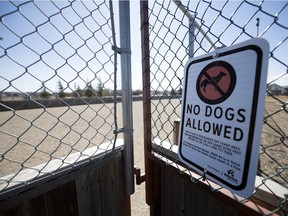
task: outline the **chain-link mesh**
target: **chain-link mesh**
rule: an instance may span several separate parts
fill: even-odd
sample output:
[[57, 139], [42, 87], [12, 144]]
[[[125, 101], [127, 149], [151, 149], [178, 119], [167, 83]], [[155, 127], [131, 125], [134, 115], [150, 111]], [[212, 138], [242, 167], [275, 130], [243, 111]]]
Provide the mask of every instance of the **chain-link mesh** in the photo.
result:
[[[84, 158], [92, 159], [101, 152], [103, 157], [112, 151], [116, 136], [114, 132], [117, 128], [116, 107], [116, 96], [115, 54], [111, 47], [116, 46], [113, 31], [113, 12], [111, 13], [108, 2], [103, 1], [0, 1], [0, 63], [1, 67], [0, 78], [0, 111], [0, 168], [0, 195], [15, 184], [27, 185], [32, 178], [37, 178], [45, 173], [51, 176], [64, 167], [71, 169]], [[21, 172], [25, 170], [26, 176]]]
[[[279, 197], [275, 189], [266, 183], [270, 181], [276, 182], [284, 188], [288, 188], [288, 148], [287, 137], [288, 129], [287, 125], [288, 77], [288, 62], [286, 56], [288, 45], [288, 2], [256, 1], [186, 1], [182, 2], [176, 1], [151, 1], [149, 6], [150, 48], [151, 89], [152, 129], [152, 139], [160, 145], [165, 145], [165, 149], [174, 150], [173, 139], [174, 120], [180, 118], [181, 106], [181, 96], [183, 85], [184, 64], [188, 61], [189, 56], [198, 56], [214, 50], [219, 47], [228, 46], [256, 37], [261, 37], [267, 39], [270, 45], [266, 103], [261, 145], [259, 174], [263, 179], [256, 189], [261, 186], [266, 188], [269, 192], [273, 194], [276, 205], [272, 212], [283, 209], [287, 202], [287, 195]], [[197, 27], [194, 32], [194, 44], [189, 43], [189, 16], [197, 22]], [[196, 182], [203, 177], [196, 177], [188, 170], [191, 175], [191, 179]], [[177, 165], [178, 161], [171, 161], [166, 159], [167, 162], [182, 168]], [[165, 160], [165, 155], [154, 154]], [[192, 54], [188, 49], [193, 45]], [[180, 6], [183, 6], [181, 11]]]

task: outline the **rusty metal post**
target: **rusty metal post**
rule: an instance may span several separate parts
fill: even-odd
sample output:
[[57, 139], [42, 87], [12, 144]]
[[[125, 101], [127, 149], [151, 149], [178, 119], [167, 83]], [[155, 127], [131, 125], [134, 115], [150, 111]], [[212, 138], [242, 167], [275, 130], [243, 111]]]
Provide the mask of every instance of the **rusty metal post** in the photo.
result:
[[144, 147], [145, 165], [146, 185], [146, 202], [148, 205], [152, 205], [152, 195], [151, 191], [152, 185], [151, 176], [152, 178], [151, 172], [152, 168], [151, 161], [149, 162], [148, 156], [150, 153], [152, 148], [151, 141], [151, 109], [150, 86], [150, 66], [149, 43], [149, 32], [148, 9], [148, 1], [140, 1], [141, 21], [141, 36], [142, 58], [142, 73], [143, 95], [143, 109], [144, 131]]

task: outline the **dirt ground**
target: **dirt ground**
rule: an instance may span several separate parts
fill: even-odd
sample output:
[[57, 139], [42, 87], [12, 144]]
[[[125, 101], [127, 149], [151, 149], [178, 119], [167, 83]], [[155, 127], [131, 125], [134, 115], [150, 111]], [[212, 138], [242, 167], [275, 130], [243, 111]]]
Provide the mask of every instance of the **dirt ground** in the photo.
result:
[[[23, 110], [15, 112], [15, 116], [12, 112], [0, 112], [0, 155], [3, 155], [0, 165], [0, 177], [15, 173], [24, 168], [29, 168], [66, 155], [77, 152], [82, 151], [87, 148], [99, 145], [99, 143], [106, 143], [114, 137], [113, 132], [114, 128], [113, 121], [113, 104], [98, 105], [84, 106], [74, 106], [69, 109], [63, 107], [49, 108], [45, 112], [43, 109]], [[144, 172], [144, 157], [143, 134], [143, 121], [142, 102], [133, 102], [134, 142], [134, 158], [135, 165], [141, 168], [141, 172]], [[146, 204], [145, 199], [145, 182], [138, 186], [135, 184], [135, 192], [131, 198], [132, 215], [140, 215], [142, 216], [149, 215], [149, 208]], [[117, 108], [117, 112], [120, 117], [122, 113], [122, 104], [118, 104]], [[118, 116], [118, 127], [122, 128], [122, 120]], [[119, 134], [120, 139], [122, 134]]]
[[[105, 106], [101, 105], [81, 106], [74, 106], [69, 109], [67, 107], [42, 109], [26, 110], [17, 111], [14, 116], [13, 112], [4, 112], [0, 113], [0, 154], [3, 155], [0, 164], [0, 176], [4, 176], [14, 172], [17, 172], [23, 168], [35, 166], [71, 153], [82, 151], [87, 148], [106, 142], [113, 138], [113, 104], [106, 104]], [[288, 132], [287, 121], [287, 106], [288, 97], [278, 97], [279, 101], [267, 96], [266, 103], [265, 123], [263, 129], [260, 155], [261, 165], [261, 170], [267, 175], [275, 176], [273, 179], [287, 186], [288, 172], [288, 149], [287, 136]], [[142, 102], [133, 102], [134, 149], [134, 159], [135, 165], [141, 168], [141, 172], [144, 172], [143, 120], [143, 113]], [[173, 135], [171, 132], [173, 123], [167, 121], [167, 117], [174, 113], [170, 119], [177, 119], [176, 113], [180, 114], [179, 100], [175, 99], [170, 101], [166, 100], [159, 104], [152, 104], [152, 109], [163, 110], [153, 113], [153, 118], [160, 118], [161, 120], [155, 122], [154, 128], [163, 126], [168, 133], [163, 135], [167, 137], [171, 140]], [[139, 186], [135, 185], [135, 192], [131, 198], [132, 215], [149, 215], [149, 208], [146, 204], [145, 199], [145, 182]], [[118, 104], [117, 109], [118, 115], [121, 116], [122, 110], [121, 104]], [[120, 117], [118, 117], [118, 126], [122, 128], [122, 122]]]
[[288, 187], [288, 144], [287, 140], [288, 130], [288, 111], [287, 107], [288, 101], [288, 96], [278, 96], [272, 97], [270, 96], [266, 98], [265, 115], [262, 136], [260, 152], [260, 160], [261, 170], [264, 176], [271, 176], [273, 180], [274, 180], [287, 187]]

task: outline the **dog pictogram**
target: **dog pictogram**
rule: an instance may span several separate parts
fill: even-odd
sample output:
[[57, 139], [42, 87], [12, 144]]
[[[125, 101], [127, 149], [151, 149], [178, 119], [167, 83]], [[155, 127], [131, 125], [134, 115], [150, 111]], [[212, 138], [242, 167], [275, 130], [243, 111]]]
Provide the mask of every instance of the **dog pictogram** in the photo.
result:
[[203, 86], [203, 91], [206, 92], [206, 89], [207, 85], [212, 85], [213, 82], [218, 83], [221, 81], [224, 76], [226, 76], [226, 74], [225, 73], [221, 71], [217, 76], [209, 78], [206, 79], [201, 82], [201, 89]]
[[196, 90], [199, 97], [202, 101], [208, 104], [217, 104], [221, 103], [227, 99], [232, 93], [236, 84], [236, 74], [234, 69], [228, 62], [222, 61], [214, 61], [204, 67], [199, 74], [197, 79], [196, 86]]

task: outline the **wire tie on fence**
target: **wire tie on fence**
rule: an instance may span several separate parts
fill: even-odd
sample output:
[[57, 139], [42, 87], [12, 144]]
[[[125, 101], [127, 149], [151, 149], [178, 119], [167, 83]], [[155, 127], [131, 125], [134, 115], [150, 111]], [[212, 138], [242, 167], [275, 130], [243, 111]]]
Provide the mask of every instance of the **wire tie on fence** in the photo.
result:
[[215, 52], [212, 56], [214, 58], [218, 58], [219, 54], [219, 52]]
[[118, 54], [127, 53], [131, 54], [131, 49], [121, 48], [114, 46], [112, 46], [112, 50], [117, 52]]
[[204, 169], [203, 177], [202, 181], [205, 181], [206, 179], [206, 175], [207, 171], [208, 170]]
[[122, 133], [129, 133], [134, 132], [134, 129], [129, 129], [119, 128], [118, 130], [114, 130], [113, 133], [113, 134]]

